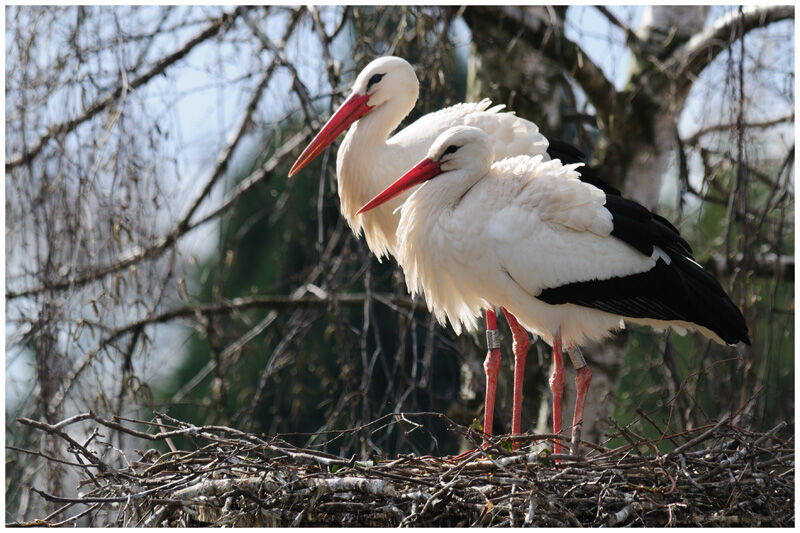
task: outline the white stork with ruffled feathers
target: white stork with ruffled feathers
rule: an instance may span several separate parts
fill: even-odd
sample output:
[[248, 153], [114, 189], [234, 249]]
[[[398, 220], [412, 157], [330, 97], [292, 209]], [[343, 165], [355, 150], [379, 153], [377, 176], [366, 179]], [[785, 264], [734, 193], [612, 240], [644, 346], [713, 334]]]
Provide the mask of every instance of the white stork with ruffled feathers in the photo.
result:
[[[695, 330], [721, 344], [750, 343], [744, 317], [716, 280], [693, 259], [690, 247], [670, 223], [638, 204], [581, 181], [577, 164], [564, 165], [558, 160], [547, 161], [541, 156], [519, 156], [497, 161], [490, 138], [480, 129], [463, 125], [448, 129], [433, 143], [426, 157], [361, 209], [360, 214], [380, 206], [416, 187], [401, 207], [395, 256], [403, 269], [410, 292], [423, 294], [429, 307], [442, 324], [447, 319], [456, 327], [477, 328], [476, 319], [489, 302], [505, 307], [526, 328], [553, 345], [555, 368], [550, 383], [554, 398], [553, 415], [555, 434], [561, 431], [561, 400], [564, 378], [562, 344], [572, 349], [587, 341], [598, 340], [627, 321], [657, 327]], [[573, 452], [579, 444], [586, 395], [592, 375], [578, 348], [569, 352], [576, 370], [577, 395], [572, 428]]]

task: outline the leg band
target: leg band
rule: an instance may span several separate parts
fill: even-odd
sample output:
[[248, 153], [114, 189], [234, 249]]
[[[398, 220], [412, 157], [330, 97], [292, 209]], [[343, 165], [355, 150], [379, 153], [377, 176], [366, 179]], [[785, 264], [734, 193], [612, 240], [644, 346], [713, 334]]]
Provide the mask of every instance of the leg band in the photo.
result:
[[572, 364], [575, 369], [579, 369], [587, 365], [585, 360], [579, 347], [577, 346], [572, 346], [568, 351]]
[[501, 346], [501, 339], [499, 330], [494, 329], [492, 330], [486, 330], [487, 348], [490, 350], [495, 349], [499, 349]]

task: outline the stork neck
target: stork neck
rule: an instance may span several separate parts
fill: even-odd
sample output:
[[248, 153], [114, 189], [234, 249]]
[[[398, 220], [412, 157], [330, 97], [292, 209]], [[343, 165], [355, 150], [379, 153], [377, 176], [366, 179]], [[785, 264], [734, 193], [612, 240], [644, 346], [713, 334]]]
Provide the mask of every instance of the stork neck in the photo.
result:
[[381, 109], [377, 109], [358, 121], [348, 130], [337, 155], [337, 180], [342, 214], [357, 235], [363, 231], [369, 247], [379, 257], [394, 253], [397, 226], [400, 216], [392, 211], [399, 203], [399, 199], [377, 208], [369, 216], [371, 222], [364, 226], [364, 217], [356, 215], [359, 209], [406, 170], [404, 166], [397, 167], [398, 159], [397, 147], [386, 142], [390, 133], [399, 123], [402, 117], [391, 119]]
[[428, 213], [432, 216], [446, 215], [456, 209], [463, 198], [482, 178], [485, 172], [475, 167], [467, 167], [461, 169], [450, 171], [438, 176], [417, 189], [409, 200], [415, 204], [414, 209], [421, 209], [423, 213]]
[[383, 160], [388, 147], [387, 142], [388, 134], [384, 133], [379, 122], [368, 121], [369, 115], [358, 121], [350, 128], [341, 144], [337, 157], [337, 177], [343, 212], [349, 221], [362, 204], [370, 199], [373, 189], [382, 185], [373, 183], [376, 163]]
[[363, 160], [366, 161], [372, 159], [386, 147], [389, 132], [384, 124], [379, 121], [370, 120], [373, 116], [367, 115], [350, 127], [342, 143], [339, 153], [339, 157], [359, 161]]
[[399, 175], [385, 167], [390, 166], [393, 161], [392, 152], [394, 148], [387, 141], [391, 132], [397, 127], [413, 106], [412, 101], [409, 108], [408, 102], [396, 101], [387, 101], [359, 120], [349, 128], [337, 155], [337, 177], [343, 212], [353, 226], [356, 211], [365, 203], [391, 183]]

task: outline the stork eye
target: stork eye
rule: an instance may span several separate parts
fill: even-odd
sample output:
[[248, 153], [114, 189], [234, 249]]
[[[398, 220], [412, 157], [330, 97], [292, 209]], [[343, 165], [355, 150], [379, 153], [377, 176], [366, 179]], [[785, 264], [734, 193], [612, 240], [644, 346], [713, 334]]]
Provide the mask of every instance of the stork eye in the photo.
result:
[[442, 157], [449, 154], [455, 153], [460, 147], [461, 146], [451, 145], [446, 148], [446, 150], [442, 153]]
[[376, 84], [381, 81], [381, 79], [386, 75], [384, 74], [375, 74], [369, 79], [368, 83], [367, 88], [368, 91], [374, 84]]

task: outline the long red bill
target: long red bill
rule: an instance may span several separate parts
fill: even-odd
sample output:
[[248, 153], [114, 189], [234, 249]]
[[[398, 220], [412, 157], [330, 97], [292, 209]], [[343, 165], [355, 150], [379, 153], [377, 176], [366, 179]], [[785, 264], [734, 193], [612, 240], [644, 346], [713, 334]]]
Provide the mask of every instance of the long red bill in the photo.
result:
[[442, 173], [441, 166], [441, 162], [433, 160], [429, 158], [425, 158], [414, 167], [376, 196], [361, 208], [356, 214], [360, 214], [370, 210], [388, 201], [414, 186], [422, 183]]
[[369, 95], [353, 94], [345, 100], [301, 154], [291, 168], [288, 175], [292, 177], [308, 164], [328, 146], [345, 130], [354, 122], [369, 112], [373, 107], [368, 105]]

